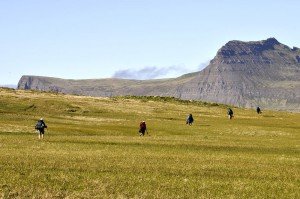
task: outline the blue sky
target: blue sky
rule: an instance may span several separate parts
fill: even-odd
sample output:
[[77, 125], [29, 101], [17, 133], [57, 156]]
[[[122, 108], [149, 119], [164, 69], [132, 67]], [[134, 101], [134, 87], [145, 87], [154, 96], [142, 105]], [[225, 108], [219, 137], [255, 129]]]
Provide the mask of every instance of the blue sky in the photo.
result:
[[286, 44], [291, 47], [295, 46], [300, 47], [300, 19], [299, 15], [300, 1], [294, 0], [253, 0], [249, 1], [233, 0], [148, 0], [28, 0], [0, 0], [0, 84], [16, 84], [22, 75], [36, 75], [75, 79], [119, 77], [139, 79], [173, 77], [186, 73], [201, 70], [215, 55], [218, 49], [230, 40], [254, 41], [274, 37], [280, 42]]

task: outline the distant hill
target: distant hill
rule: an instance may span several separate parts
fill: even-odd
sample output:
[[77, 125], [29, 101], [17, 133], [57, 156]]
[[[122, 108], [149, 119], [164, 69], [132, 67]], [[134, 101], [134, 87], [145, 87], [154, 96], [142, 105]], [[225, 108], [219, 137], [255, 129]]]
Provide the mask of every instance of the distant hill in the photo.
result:
[[0, 85], [0, 87], [9, 88], [11, 88], [16, 89], [17, 87], [17, 85], [10, 84], [6, 84], [4, 85]]
[[183, 99], [198, 100], [228, 104], [243, 107], [252, 108], [259, 105], [264, 109], [269, 109], [293, 111], [300, 112], [300, 49], [296, 47], [292, 48], [280, 43], [274, 38], [270, 38], [266, 40], [250, 42], [234, 41], [230, 41], [220, 49], [215, 57], [206, 68], [199, 72], [184, 75], [178, 78], [154, 80], [129, 80], [112, 78], [108, 79], [70, 80], [49, 77], [27, 76], [23, 76], [18, 83], [18, 89], [30, 89], [59, 92], [71, 94], [96, 96], [145, 95], [170, 96]]

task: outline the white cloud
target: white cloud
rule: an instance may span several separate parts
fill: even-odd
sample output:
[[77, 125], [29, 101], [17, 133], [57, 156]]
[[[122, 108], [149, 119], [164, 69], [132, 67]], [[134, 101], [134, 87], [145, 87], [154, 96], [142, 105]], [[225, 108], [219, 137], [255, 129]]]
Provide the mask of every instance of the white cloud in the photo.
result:
[[139, 69], [129, 69], [119, 70], [115, 72], [113, 76], [114, 78], [133, 79], [143, 80], [150, 79], [167, 78], [176, 77], [189, 73], [199, 71], [205, 68], [209, 63], [209, 61], [200, 64], [196, 67], [189, 68], [183, 65], [176, 65], [164, 67], [152, 66], [147, 66], [143, 68]]
[[116, 71], [113, 76], [113, 77], [117, 78], [132, 79], [137, 79], [141, 80], [150, 79], [164, 78], [171, 77], [176, 77], [189, 72], [184, 65], [175, 65], [173, 66], [164, 67], [152, 66], [147, 66], [141, 69], [127, 69]]

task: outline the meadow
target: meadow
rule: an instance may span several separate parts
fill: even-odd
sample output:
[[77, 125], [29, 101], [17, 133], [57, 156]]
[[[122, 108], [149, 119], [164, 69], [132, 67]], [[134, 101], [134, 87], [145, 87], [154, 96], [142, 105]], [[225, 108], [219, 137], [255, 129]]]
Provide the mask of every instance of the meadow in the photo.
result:
[[[7, 198], [300, 198], [300, 144], [300, 114], [265, 110], [259, 115], [253, 110], [233, 107], [235, 117], [232, 121], [227, 118], [225, 105], [179, 100], [173, 98], [151, 97], [128, 97], [100, 98], [66, 95], [53, 93], [7, 89], [0, 88], [0, 198]], [[42, 116], [48, 126], [43, 140], [39, 140], [34, 128], [37, 121]], [[138, 133], [139, 121], [146, 120], [149, 134], [141, 138]], [[195, 121], [192, 126], [185, 125], [185, 120], [189, 112], [193, 114]]]

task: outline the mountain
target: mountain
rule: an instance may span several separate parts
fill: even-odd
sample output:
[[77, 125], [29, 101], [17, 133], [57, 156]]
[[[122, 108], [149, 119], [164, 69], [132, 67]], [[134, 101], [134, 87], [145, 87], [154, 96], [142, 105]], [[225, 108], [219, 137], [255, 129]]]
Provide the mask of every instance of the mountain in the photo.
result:
[[69, 80], [49, 77], [29, 76], [24, 76], [19, 80], [18, 89], [29, 89], [58, 92], [81, 95], [100, 96], [141, 95], [171, 96], [176, 98], [214, 102], [250, 108], [260, 106], [265, 109], [283, 110], [300, 112], [300, 49], [296, 47], [292, 48], [280, 43], [274, 38], [270, 38], [266, 40], [246, 42], [240, 41], [230, 41], [219, 50], [214, 58], [206, 68], [199, 72], [187, 74], [177, 78], [154, 80], [135, 80], [113, 79]]

